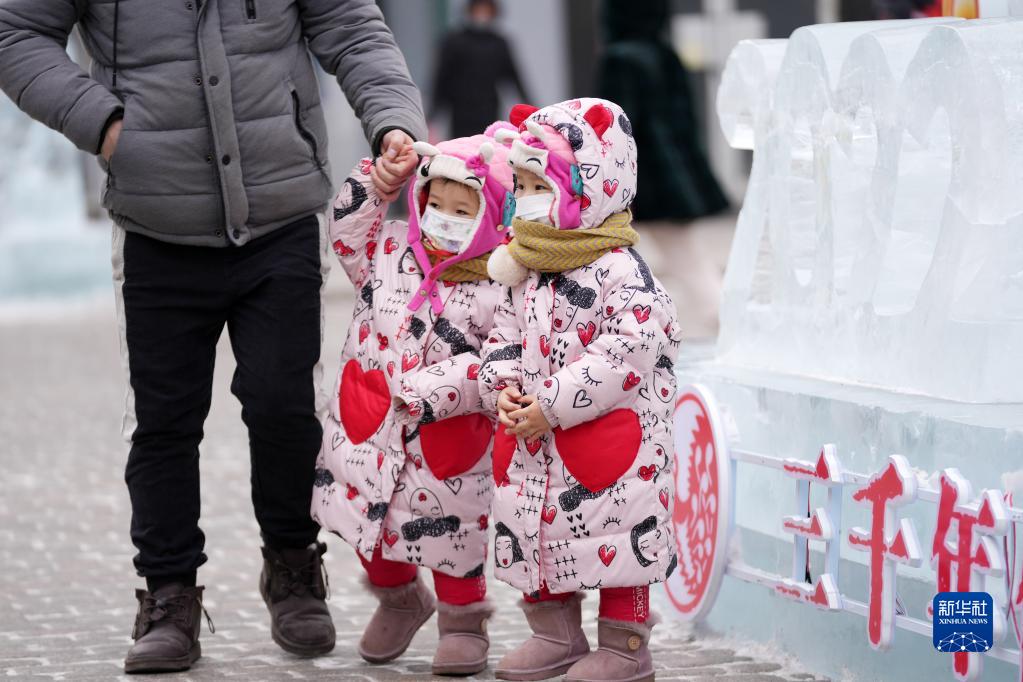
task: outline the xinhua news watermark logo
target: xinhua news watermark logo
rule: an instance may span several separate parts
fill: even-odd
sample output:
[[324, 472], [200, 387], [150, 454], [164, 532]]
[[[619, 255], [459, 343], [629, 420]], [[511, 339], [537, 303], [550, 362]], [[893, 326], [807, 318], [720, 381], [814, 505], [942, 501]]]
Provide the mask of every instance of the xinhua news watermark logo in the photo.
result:
[[993, 636], [994, 608], [992, 596], [985, 592], [940, 592], [933, 598], [933, 645], [937, 651], [949, 653], [967, 652], [980, 653], [988, 651], [993, 646]]

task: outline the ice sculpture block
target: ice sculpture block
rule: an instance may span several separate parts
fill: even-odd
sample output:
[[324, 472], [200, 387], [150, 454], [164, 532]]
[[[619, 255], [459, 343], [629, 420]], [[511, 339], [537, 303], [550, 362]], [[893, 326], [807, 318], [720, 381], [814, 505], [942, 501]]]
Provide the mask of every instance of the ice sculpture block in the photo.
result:
[[[800, 28], [786, 41], [740, 42], [727, 62], [717, 102], [722, 132], [733, 147], [753, 150], [753, 166], [726, 273], [718, 344], [712, 356], [684, 347], [676, 367], [681, 390], [675, 419], [677, 573], [658, 594], [665, 611], [686, 620], [705, 619], [714, 630], [766, 642], [821, 674], [868, 680], [951, 680], [953, 661], [959, 679], [1020, 679], [1023, 634], [1014, 630], [982, 659], [934, 655], [927, 606], [947, 575], [931, 563], [933, 547], [948, 547], [948, 518], [938, 514], [939, 479], [964, 480], [962, 500], [1015, 498], [1013, 534], [1023, 523], [1023, 247], [1023, 19], [952, 19], [836, 24]], [[855, 498], [883, 470], [897, 473], [878, 489], [899, 498], [899, 533], [860, 531], [885, 514]], [[1023, 587], [1018, 579], [1008, 588], [995, 565], [1002, 544], [995, 543], [983, 571], [963, 567], [973, 586], [990, 592], [1001, 610]], [[1013, 552], [1014, 576], [1023, 575], [1023, 557]], [[962, 554], [974, 556], [971, 537]], [[1023, 623], [1023, 598], [1015, 609]]]
[[722, 130], [730, 146], [737, 149], [753, 149], [756, 130], [760, 123], [760, 118], [770, 110], [774, 84], [788, 41], [780, 39], [742, 40], [730, 54], [717, 95], [717, 112]]
[[1023, 403], [1023, 234], [1023, 73], [1023, 20], [1008, 18], [970, 21], [944, 19], [833, 24], [800, 28], [788, 41], [748, 41], [738, 45], [727, 63], [717, 104], [722, 130], [733, 147], [754, 149], [753, 167], [725, 279], [717, 361], [727, 364], [974, 403]]

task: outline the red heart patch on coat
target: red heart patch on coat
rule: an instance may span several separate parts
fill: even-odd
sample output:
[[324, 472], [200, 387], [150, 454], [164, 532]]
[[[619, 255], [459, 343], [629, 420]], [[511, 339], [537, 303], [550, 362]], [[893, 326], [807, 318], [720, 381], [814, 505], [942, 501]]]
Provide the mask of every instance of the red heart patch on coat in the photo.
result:
[[581, 210], [586, 210], [591, 205], [591, 201], [588, 195], [584, 194], [581, 197], [580, 202]]
[[477, 380], [480, 367], [480, 365], [476, 363], [472, 363], [467, 369], [467, 379], [472, 380]]
[[567, 429], [557, 428], [553, 431], [558, 452], [568, 470], [577, 481], [592, 492], [601, 491], [619, 480], [633, 464], [640, 448], [642, 433], [638, 415], [630, 409], [619, 409], [594, 420]]
[[354, 486], [350, 484], [346, 484], [346, 496], [348, 500], [354, 500], [358, 495], [358, 489]]
[[651, 311], [651, 306], [647, 305], [645, 306], [641, 306], [637, 304], [637, 305], [633, 307], [633, 312], [638, 322], [642, 324], [642, 323], [646, 322], [650, 315]]
[[659, 491], [659, 499], [662, 505], [667, 510], [669, 507], [669, 494], [667, 488], [664, 488]]
[[494, 432], [493, 423], [481, 413], [473, 413], [420, 425], [420, 443], [428, 468], [439, 481], [460, 475], [471, 469], [485, 454]]
[[643, 466], [639, 468], [638, 473], [639, 476], [642, 480], [647, 481], [651, 480], [657, 471], [657, 467], [654, 465], [650, 465], [648, 466]]
[[544, 507], [541, 513], [542, 520], [548, 524], [552, 524], [555, 519], [557, 512], [557, 507], [550, 505]]
[[389, 345], [389, 339], [381, 333], [377, 333], [377, 337], [379, 348], [382, 351], [387, 349]]
[[383, 538], [387, 545], [393, 547], [396, 542], [398, 541], [399, 537], [398, 532], [389, 529], [384, 531]]
[[370, 332], [370, 327], [369, 323], [364, 321], [360, 324], [359, 331], [359, 342], [360, 344], [364, 343]]
[[639, 384], [641, 380], [641, 378], [633, 372], [630, 371], [626, 378], [624, 379], [623, 384], [623, 390], [630, 390]]
[[535, 455], [540, 449], [542, 445], [542, 441], [538, 438], [528, 439], [524, 441], [527, 450], [531, 455]]
[[353, 249], [344, 244], [342, 240], [338, 240], [333, 243], [333, 249], [337, 255], [341, 257], [350, 256], [355, 253]]
[[500, 424], [495, 432], [492, 454], [492, 472], [496, 486], [504, 486], [509, 484], [507, 471], [517, 446], [516, 438], [506, 432], [504, 424]]
[[387, 365], [386, 366], [388, 375], [392, 377], [393, 377], [395, 368], [395, 362], [393, 361], [388, 361]]
[[398, 243], [393, 237], [389, 237], [385, 242], [384, 248], [385, 254], [390, 254], [394, 252], [398, 247]]
[[596, 326], [593, 321], [589, 321], [585, 325], [581, 323], [577, 323], [577, 333], [582, 344], [585, 347], [591, 342], [596, 331]]
[[617, 551], [615, 546], [604, 544], [598, 550], [598, 556], [605, 566], [610, 566], [616, 555]]
[[402, 370], [405, 374], [418, 365], [420, 361], [420, 356], [408, 349], [406, 349], [403, 354], [402, 359]]
[[542, 335], [539, 340], [540, 349], [543, 356], [546, 357], [549, 355], [551, 346], [550, 345], [550, 340], [547, 335]]
[[371, 261], [373, 259], [377, 245], [377, 241], [372, 240], [366, 243], [366, 251], [367, 259]]
[[364, 372], [356, 359], [350, 359], [343, 368], [339, 400], [339, 408], [340, 420], [353, 444], [363, 443], [378, 430], [390, 408], [390, 395], [385, 376], [378, 368]]
[[483, 531], [487, 530], [489, 523], [487, 515], [483, 514], [478, 517], [477, 524], [479, 530]]
[[617, 179], [611, 180], [605, 179], [603, 183], [603, 190], [606, 195], [610, 197], [613, 196], [618, 187], [619, 184]]
[[385, 456], [383, 451], [379, 451], [377, 455], [377, 467], [379, 471], [382, 467], [383, 462]]

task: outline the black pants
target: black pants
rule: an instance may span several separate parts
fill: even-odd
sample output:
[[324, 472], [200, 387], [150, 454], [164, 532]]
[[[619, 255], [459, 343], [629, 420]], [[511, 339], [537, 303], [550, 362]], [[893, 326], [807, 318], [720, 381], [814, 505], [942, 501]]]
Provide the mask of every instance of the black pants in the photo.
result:
[[189, 577], [205, 561], [204, 536], [198, 525], [200, 513], [199, 448], [210, 403], [217, 341], [226, 324], [237, 364], [231, 387], [242, 406], [242, 418], [249, 432], [252, 501], [265, 544], [277, 547], [304, 547], [316, 539], [318, 527], [309, 517], [314, 468], [322, 433], [315, 407], [314, 369], [319, 359], [321, 340], [321, 283], [319, 226], [313, 215], [240, 247], [214, 248], [173, 245], [132, 233], [124, 234], [122, 291], [129, 376], [137, 425], [132, 434], [126, 475], [132, 506], [131, 538], [138, 551], [134, 561], [139, 574], [156, 584]]

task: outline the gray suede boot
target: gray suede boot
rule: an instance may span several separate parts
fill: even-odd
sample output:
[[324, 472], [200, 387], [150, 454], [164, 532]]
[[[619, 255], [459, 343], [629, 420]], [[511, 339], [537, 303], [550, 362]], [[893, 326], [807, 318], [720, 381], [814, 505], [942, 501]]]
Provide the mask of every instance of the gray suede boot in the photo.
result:
[[438, 619], [439, 641], [432, 665], [432, 674], [456, 676], [477, 674], [487, 667], [490, 641], [487, 633], [486, 622], [494, 610], [486, 600], [466, 605], [453, 605], [438, 602]]
[[497, 679], [520, 681], [543, 680], [561, 675], [589, 652], [589, 645], [581, 626], [581, 608], [582, 594], [577, 594], [567, 601], [545, 601], [536, 603], [522, 602], [521, 606], [533, 635], [501, 659], [495, 671]]
[[417, 576], [413, 582], [393, 588], [382, 588], [366, 583], [368, 590], [378, 598], [379, 604], [364, 632], [359, 645], [359, 652], [363, 659], [371, 663], [386, 663], [400, 656], [407, 649], [416, 633], [435, 611], [435, 599], [421, 578]]
[[649, 650], [649, 640], [654, 621], [652, 616], [646, 623], [640, 623], [612, 620], [602, 618], [598, 619], [598, 649], [568, 669], [565, 682], [649, 682], [655, 679], [652, 657]]

